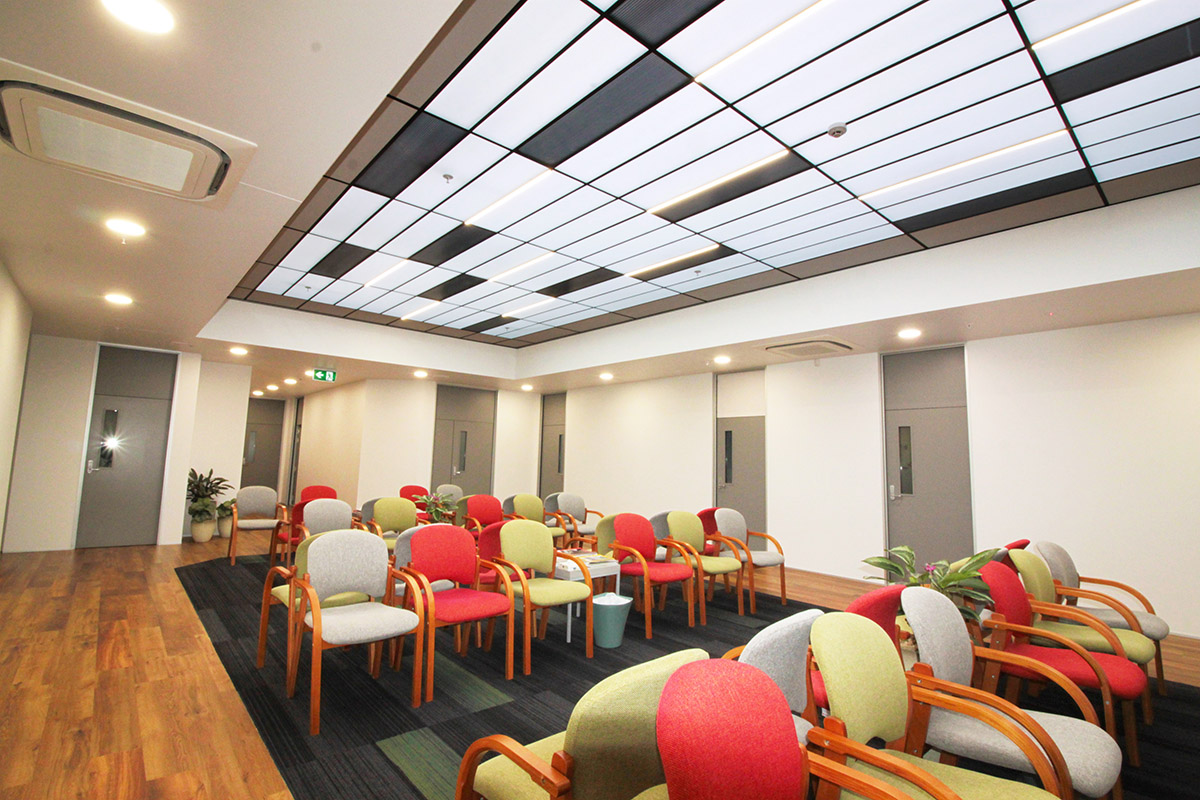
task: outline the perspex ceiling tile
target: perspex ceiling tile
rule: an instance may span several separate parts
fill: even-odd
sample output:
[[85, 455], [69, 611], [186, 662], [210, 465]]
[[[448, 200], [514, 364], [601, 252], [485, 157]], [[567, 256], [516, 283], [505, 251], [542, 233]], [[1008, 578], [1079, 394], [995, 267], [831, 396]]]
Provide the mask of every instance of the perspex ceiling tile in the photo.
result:
[[418, 219], [425, 213], [422, 209], [402, 202], [392, 201], [378, 211], [351, 236], [347, 241], [352, 244], [370, 249], [379, 249]]
[[1131, 109], [1113, 114], [1086, 124], [1074, 126], [1076, 136], [1082, 146], [1094, 145], [1115, 138], [1194, 116], [1200, 112], [1200, 87], [1137, 106]]
[[816, 170], [808, 170], [689, 217], [679, 223], [682, 227], [699, 232], [703, 232], [719, 228], [725, 224], [745, 217], [817, 190], [832, 186], [828, 178]]
[[704, 235], [717, 241], [729, 243], [744, 235], [817, 212], [828, 207], [848, 202], [858, 202], [849, 192], [835, 184], [828, 184], [819, 189], [777, 204], [708, 230]]
[[313, 234], [344, 241], [365, 221], [388, 202], [389, 198], [357, 187], [350, 187], [323, 216], [311, 230]]
[[763, 259], [765, 263], [777, 268], [788, 267], [803, 261], [903, 234], [892, 224], [886, 224], [816, 242], [786, 253]]
[[478, 136], [468, 135], [411, 183], [400, 193], [397, 199], [425, 209], [431, 209], [462, 188], [495, 164], [508, 153], [505, 149]]
[[[1076, 10], [1067, 17], [1057, 14], [1053, 24], [1043, 24], [1041, 11], [1059, 11], [1068, 4], [1060, 0], [1040, 0], [1017, 11], [1033, 45], [1034, 52], [1047, 73], [1053, 73], [1190, 21], [1197, 18], [1197, 8], [1194, 0], [1157, 0], [1139, 3], [1114, 2], [1110, 0], [1088, 3], [1074, 3]], [[1073, 33], [1054, 39], [1048, 37], [1074, 27]], [[1124, 8], [1121, 13], [1103, 16], [1116, 7]], [[1093, 19], [1097, 22], [1085, 27], [1079, 24]]]
[[427, 214], [403, 231], [380, 249], [383, 252], [403, 258], [409, 257], [438, 238], [461, 225], [458, 220], [432, 212]]
[[1200, 139], [1192, 139], [1188, 141], [1103, 164], [1094, 166], [1093, 170], [1098, 180], [1105, 181], [1200, 157]]
[[1079, 126], [1090, 121], [1128, 109], [1147, 102], [1192, 89], [1200, 84], [1200, 58], [1194, 58], [1119, 84], [1066, 103], [1062, 106], [1068, 119], [1074, 125]]
[[280, 266], [295, 270], [306, 271], [312, 268], [332, 250], [338, 246], [338, 241], [310, 234], [306, 234], [281, 261]]

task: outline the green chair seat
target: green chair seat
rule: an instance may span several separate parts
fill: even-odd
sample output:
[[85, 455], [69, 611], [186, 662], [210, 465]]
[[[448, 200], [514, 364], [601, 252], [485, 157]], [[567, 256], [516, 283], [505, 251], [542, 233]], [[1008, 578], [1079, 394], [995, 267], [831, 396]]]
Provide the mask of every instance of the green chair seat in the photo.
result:
[[[1113, 649], [1108, 642], [1098, 631], [1085, 625], [1072, 623], [1046, 620], [1040, 620], [1035, 623], [1036, 628], [1062, 635], [1091, 652], [1114, 653]], [[1127, 629], [1112, 629], [1115, 635], [1124, 648], [1129, 659], [1139, 664], [1146, 664], [1155, 658], [1155, 648], [1152, 640], [1141, 634]], [[1033, 638], [1030, 643], [1043, 646], [1058, 647], [1057, 643], [1047, 640]]]
[[701, 565], [706, 575], [718, 575], [732, 573], [739, 571], [742, 567], [742, 563], [739, 558], [701, 555], [700, 557]]
[[[581, 581], [572, 581], [543, 577], [528, 579], [529, 598], [533, 604], [541, 607], [554, 606], [583, 601], [587, 599], [591, 593], [586, 583]], [[518, 596], [523, 596], [523, 586], [515, 579], [512, 583], [514, 594]]]
[[633, 800], [669, 800], [669, 797], [666, 784], [664, 783], [647, 789], [634, 797]]
[[[474, 789], [487, 798], [503, 798], [503, 800], [545, 800], [547, 795], [522, 768], [508, 758], [500, 756], [491, 758], [479, 766], [475, 776]], [[563, 749], [567, 732], [563, 731], [525, 746], [528, 750], [549, 764], [555, 752]]]
[[[366, 602], [370, 599], [367, 595], [360, 592], [347, 592], [333, 595], [321, 602], [321, 608], [330, 608]], [[281, 584], [271, 589], [271, 594], [279, 603], [286, 604], [288, 598], [289, 584]], [[299, 600], [297, 599], [295, 607], [299, 608]]]
[[[964, 800], [991, 800], [998, 797], [1007, 800], [1049, 800], [1057, 796], [1039, 787], [999, 778], [989, 775], [888, 749], [887, 754], [903, 760], [926, 771], [944, 783]], [[847, 765], [889, 785], [900, 789], [916, 800], [931, 800], [931, 796], [907, 781], [879, 768], [851, 758]], [[860, 798], [857, 794], [843, 790], [841, 798]]]

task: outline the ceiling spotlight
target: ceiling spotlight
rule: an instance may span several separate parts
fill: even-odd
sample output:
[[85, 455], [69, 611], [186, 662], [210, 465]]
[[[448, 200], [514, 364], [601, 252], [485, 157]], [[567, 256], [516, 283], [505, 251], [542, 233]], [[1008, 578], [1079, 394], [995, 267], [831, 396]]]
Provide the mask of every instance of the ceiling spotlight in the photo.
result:
[[720, 365], [726, 365], [731, 363], [731, 357], [724, 355], [718, 355], [713, 358], [713, 363]]
[[121, 22], [143, 32], [154, 34], [163, 34], [172, 30], [175, 24], [173, 15], [165, 6], [155, 0], [102, 0], [104, 7]]
[[285, 380], [284, 378], [284, 383], [288, 385], [296, 385], [297, 383], [297, 379], [291, 378], [286, 378]]
[[304, 372], [304, 376], [312, 378], [314, 374], [314, 370], [310, 369]]
[[534, 387], [530, 384], [524, 384], [520, 387], [522, 391], [527, 392], [532, 391]]
[[131, 298], [125, 295], [117, 293], [109, 293], [104, 296], [104, 299], [110, 303], [116, 305], [128, 305], [133, 302]]
[[146, 232], [144, 226], [130, 220], [119, 218], [111, 218], [105, 221], [106, 227], [111, 231], [123, 237], [142, 237]]
[[237, 356], [243, 356], [248, 354], [248, 350], [246, 348], [239, 346], [234, 346], [229, 349], [229, 352]]
[[266, 386], [266, 389], [273, 392], [278, 390], [279, 389], [278, 385], [274, 384], [270, 384]]
[[611, 381], [614, 377], [612, 373], [604, 372], [606, 373], [602, 373], [598, 376], [600, 380], [605, 381]]
[[251, 394], [256, 397], [260, 397], [264, 395], [264, 392], [261, 390], [253, 390]]
[[897, 333], [898, 337], [903, 339], [910, 340], [918, 338], [922, 335], [922, 331], [916, 328], [906, 328], [901, 330]]
[[428, 372], [424, 370], [417, 370], [412, 374], [417, 378], [422, 379], [428, 377]]

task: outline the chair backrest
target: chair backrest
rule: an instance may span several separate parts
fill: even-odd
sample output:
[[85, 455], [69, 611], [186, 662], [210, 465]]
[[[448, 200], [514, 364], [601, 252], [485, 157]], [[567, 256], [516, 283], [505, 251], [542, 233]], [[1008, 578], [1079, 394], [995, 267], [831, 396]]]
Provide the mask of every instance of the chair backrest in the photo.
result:
[[521, 493], [510, 496], [503, 501], [502, 510], [505, 513], [518, 515], [530, 520], [544, 521], [544, 504], [540, 498], [533, 494]]
[[646, 789], [663, 783], [664, 776], [656, 742], [656, 715], [664, 685], [673, 673], [685, 664], [708, 659], [708, 653], [699, 649], [689, 649], [670, 654], [620, 671], [598, 682], [579, 699], [568, 721], [563, 749], [573, 757], [574, 771], [572, 780], [573, 796], [576, 800], [628, 800]]
[[475, 581], [477, 560], [475, 538], [467, 531], [457, 526], [442, 524], [424, 525], [411, 537], [412, 567], [426, 576], [430, 581], [447, 580], [462, 584], [471, 584]]
[[420, 530], [424, 526], [417, 526], [416, 525], [400, 532], [396, 537], [392, 551], [395, 561], [395, 565], [398, 567], [408, 566], [412, 559], [411, 541], [416, 532]]
[[337, 499], [337, 491], [331, 487], [323, 485], [312, 485], [301, 488], [300, 501], [307, 501], [324, 498]]
[[478, 520], [482, 527], [503, 520], [503, 512], [500, 500], [494, 496], [481, 494], [462, 497], [457, 504], [456, 521], [461, 525], [465, 525], [468, 516]]
[[988, 584], [993, 609], [1004, 616], [1007, 621], [1014, 624], [1027, 626], [1032, 624], [1033, 614], [1024, 586], [1016, 572], [1011, 568], [999, 562], [993, 561], [983, 565], [980, 569], [981, 578]]
[[1014, 550], [1024, 550], [1030, 543], [1030, 539], [1018, 539], [1005, 545], [999, 549], [995, 559], [1016, 570], [1016, 566], [1009, 553]]
[[525, 520], [511, 520], [504, 523], [500, 529], [501, 547], [505, 558], [523, 569], [531, 569], [551, 575], [554, 571], [555, 552], [553, 542], [553, 534], [541, 521]]
[[805, 669], [804, 669], [813, 621], [824, 613], [819, 609], [810, 609], [790, 616], [766, 626], [756, 633], [744, 647], [737, 661], [757, 667], [767, 674], [782, 691], [792, 712], [799, 715], [808, 705]]
[[505, 522], [501, 521], [484, 527], [479, 536], [477, 543], [477, 552], [480, 559], [491, 560], [502, 554], [500, 531]]
[[382, 539], [369, 532], [358, 530], [334, 530], [314, 539], [308, 549], [307, 573], [319, 599], [323, 600], [332, 595], [348, 592], [361, 592], [380, 599], [386, 593], [389, 573], [388, 548]]
[[1053, 579], [1059, 581], [1064, 587], [1073, 588], [1080, 588], [1079, 573], [1073, 560], [1065, 548], [1055, 543], [1047, 541], [1040, 541], [1033, 545], [1034, 550], [1044, 559], [1051, 572]]
[[888, 742], [900, 738], [907, 728], [908, 688], [900, 656], [890, 639], [876, 623], [857, 614], [834, 612], [818, 617], [812, 624], [811, 643], [816, 661], [821, 671], [829, 702], [831, 714], [845, 722], [849, 738], [864, 743], [878, 737]]
[[350, 529], [353, 521], [353, 510], [348, 503], [340, 500], [328, 498], [322, 498], [309, 501], [305, 504], [302, 512], [303, 522], [310, 534], [322, 533], [328, 531]]
[[581, 524], [585, 521], [587, 514], [585, 502], [581, 495], [563, 492], [557, 492], [546, 497], [544, 505], [546, 512], [564, 512], [571, 515]]
[[669, 796], [694, 800], [724, 800], [735, 796], [760, 800], [794, 800], [802, 796], [805, 788], [804, 746], [799, 741], [784, 694], [763, 671], [744, 663], [718, 659], [689, 663], [679, 668], [666, 682], [658, 708], [656, 723], [657, 740]]
[[[427, 496], [429, 493], [426, 487], [418, 485], [405, 485], [400, 488], [399, 493], [400, 497], [411, 500], [418, 496]], [[415, 502], [418, 509], [424, 511], [426, 506], [424, 502]]]
[[373, 498], [362, 503], [360, 509], [360, 515], [362, 520], [369, 521], [374, 519], [374, 508], [375, 504], [380, 498]]
[[972, 641], [961, 613], [951, 599], [936, 590], [926, 587], [913, 586], [904, 588], [900, 599], [906, 618], [915, 636], [920, 661], [932, 667], [935, 677], [969, 686], [971, 682], [974, 658]]
[[277, 494], [274, 488], [263, 486], [244, 486], [238, 490], [235, 501], [239, 517], [243, 519], [256, 516], [267, 517], [275, 517], [276, 513]]
[[706, 535], [720, 534], [726, 537], [744, 542], [748, 542], [748, 527], [744, 517], [741, 513], [734, 509], [722, 507], [715, 507], [702, 510], [698, 515], [702, 523]]
[[1045, 561], [1038, 554], [1023, 549], [1009, 550], [1009, 555], [1013, 562], [1028, 593], [1032, 594], [1035, 599], [1042, 602], [1055, 603], [1057, 599], [1057, 594], [1051, 572]]
[[[650, 519], [656, 538], [672, 538], [689, 545], [702, 553], [705, 547], [705, 534], [703, 524], [698, 516], [692, 512], [680, 511], [667, 511], [655, 515]], [[673, 558], [679, 557], [676, 552]]]
[[378, 499], [375, 503], [372, 518], [366, 518], [364, 509], [364, 520], [371, 519], [377, 523], [384, 532], [400, 532], [417, 525], [417, 507], [412, 500], [401, 497], [387, 497]]
[[904, 584], [895, 583], [875, 589], [852, 600], [845, 610], [873, 620], [887, 633], [894, 643], [898, 645], [898, 636], [896, 630], [896, 618], [899, 611]]
[[[623, 513], [603, 518], [611, 521], [613, 539], [618, 543], [636, 550], [649, 562], [655, 561], [656, 539], [653, 527], [649, 520], [640, 515], [632, 513]], [[602, 543], [600, 539], [600, 530], [598, 524], [597, 531], [598, 552], [605, 552], [606, 547], [610, 548], [612, 542]], [[623, 559], [627, 554], [617, 553]]]
[[447, 498], [450, 505], [456, 505], [464, 495], [462, 488], [454, 484], [447, 483], [436, 486], [435, 493]]

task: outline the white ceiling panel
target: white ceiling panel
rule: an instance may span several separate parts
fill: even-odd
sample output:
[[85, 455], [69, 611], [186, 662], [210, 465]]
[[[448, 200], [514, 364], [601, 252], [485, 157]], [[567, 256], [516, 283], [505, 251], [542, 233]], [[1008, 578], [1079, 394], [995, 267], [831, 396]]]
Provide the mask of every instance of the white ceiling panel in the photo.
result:
[[780, 255], [788, 253], [822, 242], [842, 237], [889, 223], [874, 212], [864, 214], [837, 222], [746, 251], [746, 254], [770, 264], [774, 265], [773, 260]]
[[568, 246], [558, 250], [570, 256], [583, 259], [617, 245], [668, 225], [666, 221], [652, 215], [643, 213], [637, 216], [620, 223]]
[[1200, 88], [1158, 100], [1075, 127], [1076, 135], [1081, 145], [1086, 147], [1114, 138], [1182, 119], [1200, 114]]
[[284, 292], [285, 296], [302, 299], [310, 299], [317, 293], [326, 287], [334, 279], [327, 277], [308, 273], [294, 283], [291, 288]]
[[388, 290], [381, 287], [375, 286], [367, 287], [365, 286], [348, 295], [335, 303], [337, 305], [348, 308], [360, 309], [366, 305], [378, 299], [388, 293]]
[[275, 267], [259, 285], [256, 290], [275, 294], [282, 295], [298, 280], [308, 274], [307, 272], [280, 267]]
[[749, 257], [742, 254], [735, 254], [717, 260], [706, 262], [695, 267], [685, 269], [670, 273], [646, 282], [678, 291], [686, 291], [677, 287], [685, 283], [736, 268], [744, 267], [751, 264], [758, 264]]
[[389, 198], [357, 187], [350, 187], [324, 215], [311, 230], [312, 234], [339, 240], [344, 240], [364, 222], [388, 202]]
[[419, 315], [420, 321], [437, 325], [453, 326], [454, 322], [480, 313], [471, 309], [443, 301], [439, 306], [428, 313]]
[[[1110, 0], [1082, 3], [1065, 0], [1039, 0], [1019, 9], [1018, 14], [1033, 44], [1035, 54], [1048, 74], [1056, 72], [1094, 57], [1195, 19], [1199, 13], [1194, 0], [1143, 0], [1139, 3], [1115, 3]], [[1060, 20], [1056, 25], [1043, 24], [1042, 18], [1051, 16], [1046, 10], [1059, 12], [1068, 5], [1077, 7], [1077, 11], [1070, 12], [1070, 19], [1078, 19], [1080, 23], [1096, 18], [1095, 24], [1077, 27], [1072, 34], [1049, 40], [1045, 38], [1079, 23], [1068, 23], [1065, 28], [1059, 26], [1064, 15], [1054, 14]], [[1107, 17], [1099, 18], [1114, 6], [1126, 9]]]
[[1094, 166], [1093, 171], [1099, 181], [1105, 181], [1200, 157], [1200, 137], [1171, 146], [1100, 165]]
[[397, 199], [425, 209], [432, 209], [498, 162], [508, 151], [500, 146], [471, 133], [398, 195]]
[[724, 104], [703, 88], [693, 83], [689, 84], [560, 164], [558, 170], [585, 181], [589, 181], [631, 159], [669, 137], [724, 108]]
[[402, 202], [392, 201], [378, 211], [347, 240], [350, 244], [370, 249], [379, 249], [418, 219], [425, 213], [422, 209]]
[[[865, 143], [858, 125], [853, 125], [851, 143], [823, 136], [833, 122], [848, 123], [859, 118], [865, 110], [877, 109], [958, 76], [966, 70], [1024, 49], [1019, 36], [1008, 18], [1000, 18], [958, 36], [797, 111], [770, 128], [773, 134], [790, 143], [804, 142], [818, 135], [846, 146], [861, 146]], [[954, 93], [964, 104], [985, 96], [977, 89], [964, 95], [961, 88]], [[1037, 79], [1031, 65], [1024, 74], [1032, 74], [1027, 80]]]
[[599, 266], [611, 268], [620, 272], [629, 271], [616, 266], [632, 258], [642, 259], [643, 264], [653, 263], [662, 258], [656, 258], [654, 254], [662, 252], [664, 247], [672, 251], [671, 255], [661, 256], [666, 258], [713, 244], [709, 240], [673, 225], [668, 225], [615, 246], [593, 254], [588, 257], [588, 262]]
[[597, 305], [590, 300], [614, 291], [624, 290], [630, 287], [646, 285], [644, 281], [624, 276], [618, 276], [606, 281], [561, 296], [573, 302], [582, 303], [586, 305]]
[[765, 263], [777, 268], [783, 268], [825, 255], [846, 250], [881, 240], [903, 235], [901, 231], [889, 223], [813, 244], [772, 258], [764, 259]]
[[1104, 163], [1129, 156], [1175, 144], [1190, 139], [1200, 137], [1200, 116], [1194, 116], [1169, 123], [1084, 148], [1090, 162], [1096, 164]]
[[530, 321], [553, 325], [558, 327], [604, 314], [603, 310], [577, 304], [568, 303], [565, 307], [557, 308], [552, 314], [531, 316]]
[[[991, 17], [1005, 13], [1001, 0], [977, 0], [967, 3], [957, 0], [927, 0], [898, 17], [850, 42], [737, 103], [738, 108], [762, 124], [769, 124], [856, 81]], [[848, 10], [853, 6], [856, 10], [864, 8], [862, 4], [839, 4], [854, 17], [860, 16]], [[983, 58], [961, 65], [967, 68], [982, 63]], [[748, 90], [749, 84], [745, 82], [741, 88]], [[867, 8], [885, 4], [871, 3]], [[873, 13], [861, 15], [874, 18]]]
[[517, 146], [647, 51], [629, 35], [607, 20], [601, 20], [482, 122], [476, 130], [479, 134], [509, 147]]
[[545, 167], [516, 153], [512, 153], [485, 172], [438, 207], [438, 212], [458, 220], [465, 221], [487, 211], [471, 223], [492, 230], [488, 216], [504, 204], [496, 205], [499, 201], [503, 200], [548, 172]]
[[681, 166], [708, 154], [721, 147], [752, 132], [755, 127], [733, 109], [727, 109], [660, 144], [643, 154], [593, 181], [594, 185], [615, 195], [621, 196]]
[[506, 338], [510, 339], [519, 337], [549, 329], [552, 326], [523, 320], [517, 320], [512, 323], [492, 329], [489, 329], [486, 333], [502, 338]]
[[306, 234], [280, 262], [280, 266], [301, 271], [306, 271], [312, 268], [340, 242], [311, 234]]
[[386, 262], [381, 262], [375, 269], [376, 274], [372, 277], [366, 277], [369, 273], [357, 273], [354, 269], [342, 278], [357, 281], [361, 279], [364, 284], [389, 290], [395, 288], [424, 273], [429, 269], [429, 265], [388, 256], [391, 262], [389, 267]]
[[716, 244], [703, 237], [696, 235], [690, 235], [685, 239], [647, 251], [608, 265], [608, 269], [625, 274], [650, 271], [651, 268], [659, 266], [663, 263], [694, 254], [700, 255], [699, 251], [716, 250]]
[[586, 237], [597, 231], [601, 231], [644, 213], [640, 208], [620, 200], [614, 200], [556, 229], [534, 238], [530, 241], [548, 249], [556, 250]]
[[476, 324], [490, 319], [495, 316], [491, 312], [470, 310], [468, 309], [469, 313], [456, 319], [452, 322], [439, 322], [439, 324], [458, 329], [465, 329]]
[[440, 267], [457, 273], [469, 272], [492, 259], [505, 254], [520, 246], [520, 242], [500, 234], [496, 234], [458, 255], [439, 264]]
[[788, 152], [774, 139], [762, 131], [751, 134], [698, 160], [684, 166], [648, 185], [625, 196], [626, 200], [642, 207], [649, 209], [679, 198], [775, 155], [781, 156]]
[[[827, 183], [824, 187], [721, 225], [705, 232], [706, 236], [722, 243], [728, 243], [736, 238], [795, 218], [814, 213], [831, 206], [847, 202], [858, 202], [849, 192], [835, 184]], [[865, 205], [861, 211], [868, 211]]]
[[405, 258], [412, 255], [450, 231], [459, 226], [459, 221], [437, 213], [430, 212], [409, 227], [381, 248], [381, 252]]
[[358, 284], [363, 285], [376, 282], [380, 277], [394, 268], [400, 271], [399, 266], [411, 263], [387, 253], [375, 252], [343, 275], [342, 279], [351, 281]]
[[810, 169], [684, 219], [677, 223], [682, 227], [699, 232], [710, 230], [800, 196], [832, 185], [831, 181], [818, 170]]
[[787, 22], [801, 12], [815, 4], [819, 0], [781, 0], [765, 4], [758, 0], [725, 0], [662, 45], [658, 50], [692, 75], [698, 75], [734, 53]]
[[561, 299], [534, 294], [529, 294], [494, 309], [496, 313], [507, 318], [526, 320], [534, 316], [542, 316], [554, 310], [569, 307], [570, 303]]
[[747, 252], [779, 240], [791, 237], [867, 213], [872, 211], [857, 199], [851, 199], [756, 231], [752, 233], [729, 240], [726, 244], [735, 249]]
[[636, 292], [634, 288], [619, 291], [595, 299], [594, 303], [595, 307], [611, 312], [618, 311], [658, 300], [676, 296], [678, 293], [668, 289], [643, 282], [644, 289]]
[[[547, 262], [557, 258], [561, 264], [570, 261], [569, 257], [559, 255], [531, 244], [521, 244], [469, 271], [471, 275], [487, 279], [493, 279], [511, 271], [514, 280], [527, 269], [534, 266], [538, 263]], [[515, 282], [506, 280], [506, 283]]]
[[1181, 63], [1091, 94], [1064, 104], [1063, 109], [1069, 121], [1075, 126], [1154, 100], [1191, 89], [1200, 84], [1200, 58], [1193, 58]]
[[529, 291], [535, 291], [571, 278], [593, 271], [596, 267], [585, 262], [572, 260], [566, 264], [556, 266], [546, 270], [541, 270], [542, 263], [530, 268], [530, 273], [527, 277], [520, 274], [514, 277], [514, 285]]
[[361, 285], [350, 281], [340, 279], [330, 283], [321, 291], [312, 298], [316, 302], [328, 304], [337, 304], [341, 301], [361, 288]]
[[428, 111], [469, 129], [489, 112], [598, 17], [597, 13], [578, 0], [528, 0], [513, 16], [458, 73], [428, 106]]
[[397, 287], [405, 293], [412, 295], [418, 295], [455, 277], [458, 274], [438, 267], [431, 267], [424, 272], [413, 276]]
[[401, 318], [407, 318], [416, 321], [425, 321], [430, 317], [440, 314], [445, 304], [420, 297], [410, 297], [392, 308], [385, 313]]
[[582, 186], [503, 230], [506, 234], [525, 241], [530, 241], [594, 210], [607, 203], [612, 199], [610, 195], [589, 186]]
[[493, 230], [502, 230], [579, 189], [583, 185], [578, 181], [555, 171], [548, 171], [526, 190], [508, 200], [479, 220], [478, 224]]
[[744, 264], [723, 270], [706, 273], [696, 276], [691, 269], [682, 274], [691, 277], [687, 280], [681, 281], [671, 286], [673, 290], [682, 293], [686, 293], [767, 271], [773, 268], [765, 264], [755, 261], [749, 261]]
[[[496, 307], [507, 307], [513, 302], [530, 296], [527, 290], [495, 283], [489, 282], [476, 288], [480, 292], [477, 296], [469, 294], [476, 290], [469, 290], [456, 297], [463, 297], [463, 302], [475, 308], [487, 311], [493, 316], [497, 316]], [[491, 294], [483, 294], [485, 285], [491, 289]]]
[[386, 313], [395, 307], [412, 299], [411, 295], [392, 291], [389, 291], [362, 305], [359, 309], [366, 312], [382, 314]]

